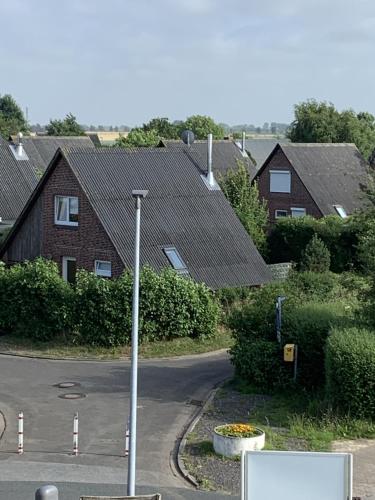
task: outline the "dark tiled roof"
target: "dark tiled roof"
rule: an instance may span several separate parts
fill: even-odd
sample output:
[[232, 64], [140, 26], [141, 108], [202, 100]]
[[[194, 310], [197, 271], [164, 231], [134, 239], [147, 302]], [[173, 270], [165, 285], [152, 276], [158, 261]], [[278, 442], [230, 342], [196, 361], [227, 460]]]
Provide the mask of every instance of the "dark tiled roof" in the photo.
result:
[[290, 143], [281, 145], [282, 149], [321, 211], [324, 215], [337, 214], [333, 205], [342, 205], [349, 215], [366, 203], [360, 186], [367, 183], [367, 164], [354, 144], [330, 144], [326, 143], [320, 144]]
[[[225, 175], [228, 170], [237, 168], [237, 160], [243, 161], [248, 169], [250, 177], [253, 178], [256, 172], [254, 165], [248, 155], [243, 156], [241, 149], [233, 142], [229, 140], [213, 140], [212, 155], [212, 164], [214, 173], [217, 174]], [[195, 151], [201, 156], [201, 162], [205, 169], [207, 164], [207, 141], [203, 141], [199, 140], [194, 142], [189, 148], [181, 141], [172, 141], [164, 140], [160, 143], [170, 149], [179, 149]]]
[[137, 151], [118, 149], [94, 150], [63, 150], [64, 155], [76, 176], [125, 265], [130, 268], [133, 263], [134, 241], [134, 201], [131, 196], [132, 189], [146, 189], [150, 192], [142, 204], [141, 261], [157, 269], [170, 265], [162, 249], [168, 246], [175, 246], [187, 266], [192, 277], [199, 282], [204, 282], [213, 289], [229, 286], [258, 285], [271, 280], [271, 276], [261, 256], [221, 191], [212, 191], [207, 188], [200, 176], [199, 155], [182, 151], [148, 150], [144, 148]]
[[0, 217], [5, 221], [13, 221], [17, 219], [38, 182], [32, 163], [26, 160], [18, 161], [14, 156], [8, 143], [0, 137]]
[[265, 161], [278, 143], [289, 143], [288, 139], [271, 139], [268, 138], [264, 139], [246, 139], [246, 149], [249, 153], [256, 163], [256, 169], [260, 169]]
[[[59, 147], [71, 147], [94, 148], [94, 144], [88, 136], [25, 136], [22, 140], [26, 152], [35, 169], [44, 172], [47, 167], [54, 156]], [[17, 138], [13, 138], [13, 142], [17, 142]]]

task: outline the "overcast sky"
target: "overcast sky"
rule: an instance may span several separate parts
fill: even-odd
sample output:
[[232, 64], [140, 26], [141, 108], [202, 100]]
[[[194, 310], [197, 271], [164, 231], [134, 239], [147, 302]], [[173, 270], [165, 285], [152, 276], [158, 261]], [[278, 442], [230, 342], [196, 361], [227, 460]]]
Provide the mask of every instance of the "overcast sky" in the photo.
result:
[[266, 121], [288, 122], [292, 120], [294, 104], [310, 98], [332, 101], [338, 109], [350, 108], [375, 113], [375, 0], [13, 0], [0, 2], [0, 94], [11, 93], [23, 109], [28, 106], [30, 122], [46, 123], [51, 118], [62, 118], [69, 112], [74, 113], [81, 124], [140, 124], [156, 116], [166, 116], [172, 119], [184, 119], [191, 114], [208, 114], [218, 121], [231, 124], [246, 123], [262, 124]]

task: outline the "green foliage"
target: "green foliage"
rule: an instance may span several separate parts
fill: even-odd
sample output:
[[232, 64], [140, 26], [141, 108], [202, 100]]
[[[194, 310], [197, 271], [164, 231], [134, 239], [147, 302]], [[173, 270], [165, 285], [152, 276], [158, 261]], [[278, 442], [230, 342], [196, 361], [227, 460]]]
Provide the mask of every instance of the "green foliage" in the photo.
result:
[[331, 261], [330, 253], [328, 249], [321, 239], [315, 234], [314, 235], [306, 247], [302, 254], [302, 261], [301, 266], [302, 270], [310, 271], [320, 273], [327, 272], [330, 267], [330, 259]]
[[188, 129], [193, 131], [196, 139], [207, 139], [207, 135], [210, 133], [212, 134], [214, 139], [223, 139], [224, 135], [225, 135], [224, 130], [219, 124], [215, 123], [213, 119], [210, 117], [202, 115], [195, 115], [188, 117], [184, 123], [180, 125], [180, 130]]
[[0, 133], [6, 140], [10, 135], [17, 134], [18, 132], [29, 133], [29, 127], [27, 122], [21, 109], [11, 95], [6, 94], [2, 96], [0, 94]]
[[169, 122], [168, 118], [161, 118], [157, 117], [152, 119], [147, 123], [142, 125], [142, 130], [146, 132], [154, 132], [158, 137], [166, 139], [179, 139], [179, 127], [173, 123]]
[[248, 171], [244, 163], [237, 160], [237, 170], [229, 169], [226, 175], [219, 178], [220, 187], [247, 231], [252, 238], [259, 251], [264, 255], [266, 254], [267, 245], [266, 232], [268, 221], [268, 215], [267, 202], [264, 200], [260, 201], [257, 183], [251, 184]]
[[40, 259], [34, 261], [15, 265], [8, 269], [0, 268], [0, 298], [2, 306], [0, 310], [0, 330], [39, 340], [47, 340], [65, 333], [71, 328], [72, 292], [68, 284], [63, 281], [59, 275], [58, 266], [53, 262]]
[[5, 240], [7, 236], [11, 230], [11, 228], [10, 227], [6, 227], [6, 228], [1, 230], [0, 233], [0, 246]]
[[304, 250], [315, 234], [324, 242], [330, 253], [331, 257], [331, 270], [335, 272], [340, 272], [358, 267], [358, 262], [357, 247], [360, 230], [357, 218], [342, 219], [337, 216], [333, 215], [319, 219], [315, 219], [309, 216], [297, 218], [288, 218], [280, 219], [274, 224], [268, 237], [269, 259], [271, 263], [292, 261], [299, 267], [301, 263]]
[[352, 327], [344, 329], [334, 328], [327, 342], [326, 365], [327, 383], [326, 388], [328, 397], [333, 406], [344, 412], [348, 412], [357, 417], [369, 417], [375, 419], [375, 332]]
[[133, 148], [138, 147], [155, 147], [160, 140], [160, 138], [156, 131], [152, 129], [147, 131], [140, 128], [133, 128], [126, 137], [120, 136], [115, 142], [114, 146], [117, 147]]
[[63, 120], [50, 120], [50, 123], [46, 127], [46, 131], [48, 135], [53, 136], [81, 136], [85, 135], [83, 128], [77, 123], [76, 118], [72, 113], [68, 113]]
[[313, 99], [301, 103], [295, 106], [295, 119], [288, 130], [287, 135], [292, 142], [313, 142], [333, 143], [338, 142], [355, 143], [357, 147], [365, 158], [368, 159], [375, 147], [375, 117], [369, 113], [364, 112], [356, 113], [352, 110], [337, 111], [332, 103], [320, 102]]

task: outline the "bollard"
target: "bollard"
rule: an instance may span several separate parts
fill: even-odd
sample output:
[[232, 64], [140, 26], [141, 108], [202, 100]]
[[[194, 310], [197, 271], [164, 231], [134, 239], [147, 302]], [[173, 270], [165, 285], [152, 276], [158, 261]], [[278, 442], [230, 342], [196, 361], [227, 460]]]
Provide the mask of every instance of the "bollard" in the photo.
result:
[[19, 412], [18, 419], [18, 453], [19, 455], [23, 454], [24, 450], [23, 441], [23, 412]]
[[73, 455], [76, 456], [78, 455], [78, 414], [77, 412], [74, 416], [73, 429]]
[[129, 448], [130, 430], [130, 426], [129, 419], [128, 419], [126, 427], [125, 442], [125, 457], [129, 456]]
[[36, 491], [35, 496], [35, 500], [58, 500], [58, 489], [53, 485], [46, 485], [41, 487]]

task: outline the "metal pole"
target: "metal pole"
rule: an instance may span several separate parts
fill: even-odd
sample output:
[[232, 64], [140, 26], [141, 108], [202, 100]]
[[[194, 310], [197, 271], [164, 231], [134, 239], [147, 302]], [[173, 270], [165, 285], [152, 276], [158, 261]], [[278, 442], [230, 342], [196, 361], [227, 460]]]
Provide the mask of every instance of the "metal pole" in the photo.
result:
[[78, 438], [79, 440], [78, 431], [79, 422], [78, 417], [78, 413], [75, 413], [74, 417], [73, 426], [73, 454], [74, 456], [78, 456], [79, 451], [78, 450]]
[[296, 343], [294, 350], [294, 374], [293, 379], [294, 377], [294, 382], [296, 382], [297, 378], [298, 360], [298, 346]]
[[125, 455], [126, 457], [129, 456], [129, 441], [130, 435], [129, 422], [129, 418], [128, 421], [126, 425], [125, 442]]
[[136, 216], [135, 235], [134, 273], [133, 293], [132, 314], [132, 335], [131, 358], [131, 372], [130, 395], [130, 441], [128, 467], [128, 473], [127, 496], [135, 496], [135, 481], [136, 459], [136, 441], [137, 419], [137, 386], [138, 364], [138, 324], [139, 302], [139, 276], [140, 254], [140, 231], [141, 199], [147, 195], [148, 191], [133, 191], [132, 194], [135, 199]]
[[19, 455], [23, 454], [24, 450], [23, 435], [23, 412], [19, 412], [18, 419], [18, 453]]
[[35, 496], [35, 500], [58, 500], [58, 489], [53, 485], [46, 485], [41, 487], [36, 491]]

